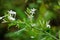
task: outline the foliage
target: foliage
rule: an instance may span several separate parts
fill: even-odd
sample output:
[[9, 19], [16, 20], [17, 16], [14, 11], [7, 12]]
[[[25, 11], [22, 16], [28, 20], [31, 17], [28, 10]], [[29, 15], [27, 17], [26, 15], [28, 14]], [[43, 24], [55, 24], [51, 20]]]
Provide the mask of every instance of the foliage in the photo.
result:
[[[5, 24], [8, 23], [7, 26], [7, 33], [5, 34], [4, 35], [5, 40], [59, 40], [60, 38], [60, 30], [58, 28], [60, 27], [56, 27], [54, 25], [54, 27], [49, 24], [51, 20], [56, 19], [58, 15], [60, 18], [60, 13], [59, 15], [60, 12], [57, 10], [60, 10], [60, 0], [30, 0], [32, 1], [28, 0], [24, 1], [26, 0], [10, 0], [12, 1], [6, 0], [8, 1], [4, 2], [1, 0], [1, 6], [0, 7], [3, 7], [1, 8], [0, 9], [1, 9], [0, 12], [3, 13], [0, 15], [1, 16], [3, 14], [5, 14], [1, 17], [0, 18], [0, 20], [2, 20], [0, 24], [2, 24], [0, 28], [0, 30], [2, 26], [5, 22]], [[4, 11], [1, 12], [2, 9]], [[55, 29], [53, 28], [55, 27]], [[3, 4], [5, 5], [2, 5]], [[15, 13], [17, 14], [14, 14]]]

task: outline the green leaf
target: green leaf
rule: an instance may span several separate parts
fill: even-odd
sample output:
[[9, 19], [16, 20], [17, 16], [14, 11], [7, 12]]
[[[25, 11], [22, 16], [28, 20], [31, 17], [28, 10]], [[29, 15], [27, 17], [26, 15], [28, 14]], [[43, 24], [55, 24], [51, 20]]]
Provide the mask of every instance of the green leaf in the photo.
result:
[[56, 15], [52, 12], [47, 10], [44, 15], [44, 17], [46, 20], [50, 20], [56, 17]]
[[19, 19], [23, 19], [26, 18], [26, 14], [24, 13], [25, 12], [18, 8], [15, 8], [15, 10]]
[[12, 22], [8, 24], [8, 28], [13, 27], [11, 26], [17, 25], [17, 21], [12, 21]]
[[60, 29], [59, 31], [59, 40], [60, 40]]
[[38, 5], [34, 3], [30, 3], [29, 6], [29, 8], [37, 8], [38, 6]]

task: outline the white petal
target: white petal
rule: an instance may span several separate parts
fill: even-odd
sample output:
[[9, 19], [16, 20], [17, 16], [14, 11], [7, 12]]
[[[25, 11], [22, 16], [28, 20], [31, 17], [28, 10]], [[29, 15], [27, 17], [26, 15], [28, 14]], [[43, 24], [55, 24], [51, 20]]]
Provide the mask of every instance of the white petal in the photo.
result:
[[10, 16], [9, 15], [8, 19], [14, 21], [16, 19], [14, 18]]
[[46, 26], [49, 28], [51, 28], [51, 26], [49, 24], [50, 20], [46, 22]]
[[32, 27], [37, 25], [35, 24], [31, 24]]
[[31, 9], [30, 13], [33, 15], [35, 13], [36, 9], [34, 8], [32, 9]]
[[31, 38], [36, 38], [33, 36], [31, 36]]
[[31, 15], [32, 14], [36, 13], [34, 11], [30, 11]]
[[0, 17], [0, 21], [2, 18], [4, 17]]
[[30, 10], [32, 11], [36, 11], [36, 9], [34, 8], [32, 9]]
[[51, 28], [51, 26], [49, 25], [46, 26], [49, 28]]
[[10, 14], [15, 14], [16, 16], [16, 12], [15, 12], [11, 10], [7, 12]]

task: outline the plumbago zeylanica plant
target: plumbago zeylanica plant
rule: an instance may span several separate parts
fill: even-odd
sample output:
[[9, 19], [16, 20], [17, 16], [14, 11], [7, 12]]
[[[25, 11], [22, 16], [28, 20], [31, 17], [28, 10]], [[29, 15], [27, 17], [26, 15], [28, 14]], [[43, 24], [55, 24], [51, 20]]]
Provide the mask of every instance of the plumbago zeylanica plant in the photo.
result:
[[49, 21], [46, 21], [42, 16], [38, 21], [37, 23], [35, 18], [34, 20], [35, 15], [34, 17], [35, 12], [36, 14], [37, 9], [33, 8], [31, 9], [27, 8], [25, 12], [25, 13], [27, 16], [27, 18], [22, 19], [24, 20], [16, 19], [16, 15], [17, 13], [16, 12], [12, 10], [8, 11], [8, 13], [5, 13], [5, 15], [1, 17], [0, 18], [1, 19], [3, 19], [3, 22], [1, 23], [8, 23], [8, 31], [5, 35], [6, 40], [58, 40], [58, 39], [55, 34], [51, 29], [51, 26], [49, 25]]

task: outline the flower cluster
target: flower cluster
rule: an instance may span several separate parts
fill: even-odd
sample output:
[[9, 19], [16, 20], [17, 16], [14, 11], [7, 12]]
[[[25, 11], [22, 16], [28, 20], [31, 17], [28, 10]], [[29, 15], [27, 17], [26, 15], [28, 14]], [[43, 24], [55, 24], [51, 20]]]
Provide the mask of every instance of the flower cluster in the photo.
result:
[[4, 15], [5, 16], [0, 17], [0, 21], [2, 18], [3, 22], [2, 23], [8, 22], [3, 18], [6, 18], [7, 16], [8, 20], [13, 21], [14, 21], [16, 16], [16, 12], [15, 12], [11, 10], [9, 11], [8, 12], [9, 15], [8, 16]]
[[30, 9], [30, 16], [29, 14], [28, 18], [33, 18], [34, 17], [33, 14], [35, 14], [36, 9], [35, 8], [31, 8], [33, 9]]
[[9, 13], [8, 19], [14, 21], [16, 16], [16, 12], [15, 12], [11, 10], [7, 12]]
[[32, 15], [35, 14], [36, 9], [34, 8], [33, 9], [32, 8], [30, 12]]

